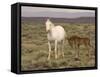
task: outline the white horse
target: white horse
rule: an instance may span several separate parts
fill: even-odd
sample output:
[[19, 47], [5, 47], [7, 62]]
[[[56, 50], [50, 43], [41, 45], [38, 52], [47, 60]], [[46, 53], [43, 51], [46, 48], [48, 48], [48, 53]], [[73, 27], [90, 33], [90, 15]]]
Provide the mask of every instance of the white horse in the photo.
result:
[[55, 54], [55, 59], [57, 59], [59, 55], [58, 50], [57, 51], [58, 47], [58, 43], [61, 42], [62, 46], [61, 45], [62, 50], [60, 51], [62, 56], [64, 57], [64, 53], [63, 49], [65, 37], [66, 33], [63, 27], [59, 25], [57, 26], [54, 25], [50, 20], [51, 19], [47, 19], [46, 24], [45, 22], [46, 26], [47, 36], [48, 41], [49, 51], [48, 60], [50, 60], [51, 52], [51, 43], [49, 42], [54, 41], [55, 43], [55, 50], [54, 48]]

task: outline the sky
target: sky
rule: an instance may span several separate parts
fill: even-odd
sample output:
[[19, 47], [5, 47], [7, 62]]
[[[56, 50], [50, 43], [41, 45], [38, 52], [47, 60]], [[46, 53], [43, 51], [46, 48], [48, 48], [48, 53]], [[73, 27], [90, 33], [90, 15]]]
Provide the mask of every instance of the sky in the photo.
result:
[[52, 8], [38, 7], [37, 7], [23, 6], [21, 8], [21, 16], [24, 17], [47, 17], [60, 18], [71, 18], [84, 17], [94, 17], [95, 15], [95, 11], [94, 10], [90, 10], [76, 9], [68, 9], [56, 8]]

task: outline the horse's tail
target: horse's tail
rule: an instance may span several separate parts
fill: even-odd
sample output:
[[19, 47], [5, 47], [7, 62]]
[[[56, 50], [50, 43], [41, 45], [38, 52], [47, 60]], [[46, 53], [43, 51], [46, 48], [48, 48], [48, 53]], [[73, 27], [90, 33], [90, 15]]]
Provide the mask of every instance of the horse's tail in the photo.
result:
[[68, 45], [69, 43], [70, 37], [68, 37], [67, 33], [65, 36], [65, 41]]

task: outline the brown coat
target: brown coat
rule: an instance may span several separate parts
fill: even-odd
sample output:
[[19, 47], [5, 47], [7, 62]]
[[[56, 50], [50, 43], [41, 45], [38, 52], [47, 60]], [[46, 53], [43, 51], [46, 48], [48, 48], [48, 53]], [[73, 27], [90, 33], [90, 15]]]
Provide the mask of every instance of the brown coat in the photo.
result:
[[74, 35], [74, 36], [69, 37], [71, 38], [67, 38], [69, 45], [73, 48], [79, 48], [81, 46], [79, 45], [83, 45], [87, 48], [91, 47], [90, 40], [88, 37], [81, 37]]

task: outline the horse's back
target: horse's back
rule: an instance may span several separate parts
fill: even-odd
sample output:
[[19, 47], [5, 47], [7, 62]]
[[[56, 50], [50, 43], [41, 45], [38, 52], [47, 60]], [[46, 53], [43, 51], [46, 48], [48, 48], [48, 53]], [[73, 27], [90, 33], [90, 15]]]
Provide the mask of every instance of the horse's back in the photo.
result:
[[64, 39], [65, 37], [65, 33], [66, 35], [64, 28], [61, 26], [55, 26], [52, 30], [52, 36], [53, 38], [58, 40], [59, 41]]

